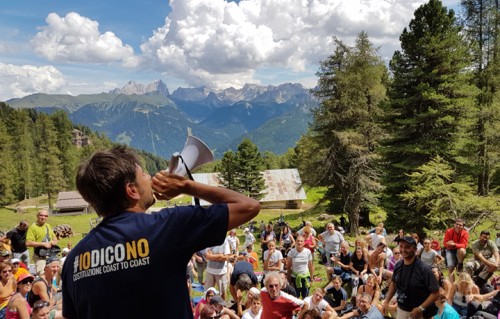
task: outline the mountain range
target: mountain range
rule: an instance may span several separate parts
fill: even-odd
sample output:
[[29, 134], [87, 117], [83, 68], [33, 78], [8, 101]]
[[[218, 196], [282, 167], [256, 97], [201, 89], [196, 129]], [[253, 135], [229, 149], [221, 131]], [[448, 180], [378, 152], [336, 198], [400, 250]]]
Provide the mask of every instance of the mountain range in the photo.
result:
[[189, 127], [193, 135], [201, 138], [214, 152], [219, 159], [228, 149], [235, 150], [243, 138], [248, 137], [258, 146], [261, 152], [268, 150], [276, 154], [282, 154], [295, 145], [298, 140], [307, 130], [311, 117], [311, 109], [317, 106], [318, 102], [308, 89], [299, 84], [288, 83], [277, 86], [263, 86], [247, 84], [240, 89], [231, 88], [215, 91], [205, 87], [195, 88], [179, 88], [170, 93], [165, 84], [160, 80], [145, 85], [130, 81], [123, 87], [104, 93], [80, 95], [76, 96], [55, 94], [51, 95], [41, 93], [5, 101], [14, 108], [33, 108], [39, 111], [49, 113], [61, 108], [66, 111], [73, 123], [85, 125], [93, 130], [106, 134], [111, 140], [127, 144], [163, 157], [167, 159], [175, 152], [180, 152], [183, 148]]

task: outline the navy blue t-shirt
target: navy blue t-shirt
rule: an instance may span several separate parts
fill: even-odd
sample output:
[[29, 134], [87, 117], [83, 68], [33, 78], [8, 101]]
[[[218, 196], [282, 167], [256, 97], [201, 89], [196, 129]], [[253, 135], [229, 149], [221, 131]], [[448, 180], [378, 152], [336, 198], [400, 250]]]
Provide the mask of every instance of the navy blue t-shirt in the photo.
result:
[[125, 212], [105, 219], [73, 248], [66, 259], [62, 272], [63, 288], [63, 316], [68, 319], [81, 318], [134, 318], [192, 318], [192, 313], [187, 286], [186, 273], [187, 263], [195, 252], [208, 247], [222, 244], [226, 236], [229, 215], [226, 203], [205, 208], [198, 206], [182, 206], [166, 209], [150, 214]]

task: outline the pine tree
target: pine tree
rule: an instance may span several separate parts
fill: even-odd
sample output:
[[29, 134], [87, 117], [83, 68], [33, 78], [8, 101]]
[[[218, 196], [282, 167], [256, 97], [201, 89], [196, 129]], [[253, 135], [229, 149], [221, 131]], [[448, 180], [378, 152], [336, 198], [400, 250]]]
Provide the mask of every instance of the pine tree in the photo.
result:
[[227, 188], [235, 190], [235, 183], [236, 173], [238, 169], [236, 158], [236, 154], [231, 150], [224, 152], [220, 165], [216, 168], [219, 173], [219, 179], [223, 185]]
[[8, 204], [12, 202], [15, 197], [14, 193], [15, 183], [15, 171], [13, 159], [13, 145], [11, 137], [8, 133], [4, 121], [0, 119], [0, 154], [2, 154], [2, 159], [0, 162], [0, 204]]
[[34, 133], [34, 123], [25, 110], [15, 110], [9, 118], [11, 135], [13, 139], [13, 142], [16, 147], [13, 153], [14, 160], [18, 174], [17, 177], [18, 182], [16, 194], [18, 199], [26, 199], [32, 197], [34, 190], [34, 170], [35, 148], [33, 139]]
[[57, 133], [52, 121], [48, 115], [40, 113], [36, 121], [37, 143], [37, 151], [39, 164], [38, 168], [39, 184], [40, 189], [48, 196], [49, 204], [49, 208], [52, 209], [52, 205], [59, 191], [65, 189], [65, 182], [63, 172], [63, 167], [60, 160], [61, 156], [60, 150], [57, 146]]
[[472, 124], [469, 131], [463, 136], [462, 145], [457, 156], [462, 156], [461, 163], [469, 167], [469, 172], [477, 177], [477, 194], [487, 196], [490, 190], [491, 179], [500, 162], [500, 34], [500, 9], [498, 0], [462, 0], [464, 30], [473, 52], [473, 60], [474, 74], [473, 83], [481, 91], [476, 100], [476, 112], [470, 113], [467, 119]]
[[[314, 119], [309, 134], [304, 137], [298, 148], [300, 158], [308, 159], [301, 164], [301, 174], [310, 186], [326, 186], [329, 190], [327, 194], [340, 194], [341, 205], [349, 217], [351, 233], [358, 234], [360, 209], [377, 203], [375, 193], [381, 189], [378, 176], [376, 151], [383, 132], [375, 120], [381, 114], [380, 104], [385, 100], [388, 71], [366, 33], [362, 32], [358, 35], [355, 46], [351, 48], [336, 39], [336, 50], [327, 60], [323, 61], [319, 73], [319, 89], [313, 93], [322, 100], [319, 108], [314, 110]], [[329, 198], [332, 202], [338, 198]]]
[[235, 181], [235, 188], [244, 194], [255, 199], [260, 199], [265, 196], [265, 182], [261, 172], [264, 168], [264, 163], [260, 153], [256, 145], [246, 138], [239, 144], [236, 154], [237, 169]]
[[457, 25], [453, 10], [448, 11], [439, 0], [431, 0], [416, 10], [408, 28], [404, 29], [400, 37], [402, 51], [396, 51], [390, 64], [394, 76], [390, 90], [391, 103], [387, 111], [385, 121], [391, 137], [385, 141], [384, 156], [388, 164], [385, 183], [386, 189], [384, 203], [389, 212], [389, 223], [393, 225], [417, 227], [426, 224], [422, 214], [412, 218], [407, 218], [412, 212], [399, 199], [399, 195], [407, 189], [408, 175], [421, 165], [428, 162], [434, 156], [439, 155], [448, 161], [453, 161], [453, 152], [457, 144], [457, 137], [461, 132], [461, 118], [466, 114], [471, 112], [474, 90], [465, 71], [470, 65], [470, 57], [467, 46], [460, 33], [461, 29]]
[[264, 168], [264, 162], [256, 145], [252, 143], [249, 139], [244, 139], [239, 145], [236, 153], [232, 151], [228, 151], [224, 153], [221, 163], [217, 168], [219, 172], [218, 176], [224, 186], [230, 189], [237, 191], [255, 199], [261, 199], [265, 194], [265, 182], [261, 172]]
[[61, 161], [62, 171], [64, 179], [64, 184], [67, 189], [73, 189], [76, 187], [75, 182], [75, 174], [79, 159], [77, 149], [72, 142], [72, 137], [73, 125], [66, 113], [62, 110], [58, 110], [51, 115], [50, 117], [56, 129], [56, 145], [58, 148], [61, 155], [60, 159]]

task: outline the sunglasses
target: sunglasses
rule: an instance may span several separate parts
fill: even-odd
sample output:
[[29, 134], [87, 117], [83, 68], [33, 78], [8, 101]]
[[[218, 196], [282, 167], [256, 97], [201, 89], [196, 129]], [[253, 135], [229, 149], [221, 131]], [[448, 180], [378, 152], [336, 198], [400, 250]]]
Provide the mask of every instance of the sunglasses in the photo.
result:
[[33, 280], [31, 279], [26, 279], [24, 280], [23, 280], [17, 284], [27, 285], [30, 284], [33, 284]]
[[271, 288], [276, 288], [280, 286], [277, 284], [269, 284], [268, 287]]
[[50, 306], [50, 303], [47, 301], [40, 300], [36, 301], [32, 309], [35, 311], [36, 310], [42, 309], [42, 308]]

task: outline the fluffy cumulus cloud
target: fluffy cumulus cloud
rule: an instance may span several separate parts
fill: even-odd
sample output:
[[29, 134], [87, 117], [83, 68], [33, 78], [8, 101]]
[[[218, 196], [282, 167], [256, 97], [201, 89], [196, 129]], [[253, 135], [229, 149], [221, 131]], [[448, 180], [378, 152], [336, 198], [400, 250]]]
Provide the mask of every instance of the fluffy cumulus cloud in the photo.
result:
[[203, 85], [215, 87], [239, 86], [248, 82], [254, 82], [255, 70], [262, 67], [271, 68], [285, 68], [300, 72], [324, 59], [333, 52], [333, 35], [352, 46], [358, 33], [365, 30], [375, 45], [381, 47], [380, 55], [387, 60], [399, 46], [398, 36], [413, 16], [413, 13], [425, 0], [289, 0], [242, 0], [238, 3], [225, 0], [170, 0], [172, 11], [165, 21], [165, 25], [157, 29], [151, 37], [141, 47], [142, 52], [141, 63], [169, 75], [181, 78], [190, 85], [196, 86]]
[[0, 63], [0, 97], [4, 97], [8, 98], [15, 97], [22, 97], [31, 94], [40, 92], [49, 93], [53, 93], [58, 92], [65, 83], [62, 73], [53, 66], [43, 66], [39, 67], [28, 65], [18, 66], [16, 65]]
[[108, 31], [100, 34], [98, 22], [89, 19], [74, 12], [70, 12], [65, 17], [61, 17], [55, 13], [50, 13], [46, 19], [46, 25], [41, 32], [37, 33], [31, 42], [35, 52], [51, 61], [66, 62], [81, 62], [100, 63], [121, 62], [125, 64], [130, 64], [133, 59], [133, 49], [128, 45], [124, 45], [120, 39], [112, 32]]

